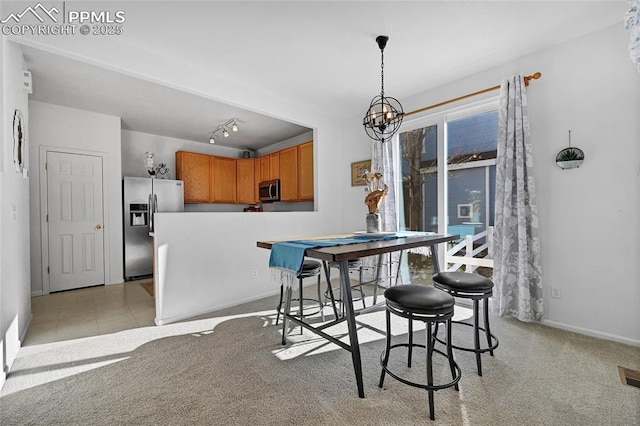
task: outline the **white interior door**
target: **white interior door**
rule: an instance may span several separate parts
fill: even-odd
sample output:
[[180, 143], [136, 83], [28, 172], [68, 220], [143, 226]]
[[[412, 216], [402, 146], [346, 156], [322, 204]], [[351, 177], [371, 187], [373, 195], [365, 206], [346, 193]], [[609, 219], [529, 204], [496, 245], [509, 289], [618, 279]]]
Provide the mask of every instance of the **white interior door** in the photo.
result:
[[104, 250], [102, 158], [97, 156], [65, 153], [48, 151], [47, 156], [47, 199], [49, 271], [50, 292], [105, 284], [104, 263]]

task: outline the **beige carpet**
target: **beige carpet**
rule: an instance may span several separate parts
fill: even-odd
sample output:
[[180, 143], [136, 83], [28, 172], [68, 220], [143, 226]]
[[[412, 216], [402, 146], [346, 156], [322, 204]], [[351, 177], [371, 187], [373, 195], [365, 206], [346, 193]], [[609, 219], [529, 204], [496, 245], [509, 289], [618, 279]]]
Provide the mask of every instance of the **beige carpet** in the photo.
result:
[[[400, 383], [388, 377], [382, 390], [377, 387], [382, 336], [375, 328], [383, 329], [383, 312], [360, 316], [365, 398], [358, 398], [349, 353], [314, 336], [292, 332], [289, 345], [280, 346], [280, 328], [273, 325], [276, 298], [269, 298], [178, 324], [136, 329], [98, 337], [22, 348], [0, 396], [0, 425], [429, 425], [426, 392]], [[476, 375], [473, 353], [455, 352], [463, 373], [459, 392], [449, 389], [435, 392], [436, 425], [640, 425], [640, 389], [621, 385], [617, 365], [640, 370], [640, 349], [513, 320], [492, 317], [492, 328], [501, 341], [494, 358], [483, 356], [484, 378]], [[404, 322], [394, 322], [394, 334], [405, 334]], [[420, 375], [424, 371], [417, 361], [409, 374]], [[395, 358], [392, 364], [402, 371], [402, 360]], [[416, 331], [417, 338], [423, 338], [424, 331]]]

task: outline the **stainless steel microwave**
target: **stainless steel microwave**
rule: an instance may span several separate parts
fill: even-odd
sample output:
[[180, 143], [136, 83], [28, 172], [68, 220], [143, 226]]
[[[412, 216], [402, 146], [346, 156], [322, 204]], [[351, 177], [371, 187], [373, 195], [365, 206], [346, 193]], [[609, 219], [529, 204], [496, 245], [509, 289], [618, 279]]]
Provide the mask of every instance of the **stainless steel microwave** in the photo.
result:
[[259, 183], [259, 198], [262, 203], [266, 203], [280, 201], [280, 179], [275, 179], [273, 180], [264, 181]]

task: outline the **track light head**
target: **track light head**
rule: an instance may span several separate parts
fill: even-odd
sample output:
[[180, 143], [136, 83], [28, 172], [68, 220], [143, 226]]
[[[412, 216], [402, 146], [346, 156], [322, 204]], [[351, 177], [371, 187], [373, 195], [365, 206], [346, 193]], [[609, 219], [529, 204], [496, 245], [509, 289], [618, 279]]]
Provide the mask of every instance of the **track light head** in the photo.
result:
[[236, 121], [234, 121], [232, 126], [232, 130], [233, 132], [237, 132], [238, 130], [238, 126]]
[[213, 133], [210, 137], [209, 142], [211, 144], [215, 144], [215, 139]]
[[225, 127], [223, 130], [223, 135], [225, 138], [229, 136], [229, 133]]

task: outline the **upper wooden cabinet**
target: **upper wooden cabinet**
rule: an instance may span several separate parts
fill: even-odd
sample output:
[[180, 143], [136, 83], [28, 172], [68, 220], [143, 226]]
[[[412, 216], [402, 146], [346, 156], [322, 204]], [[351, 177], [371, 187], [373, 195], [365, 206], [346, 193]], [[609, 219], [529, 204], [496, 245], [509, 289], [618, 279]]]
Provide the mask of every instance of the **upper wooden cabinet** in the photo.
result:
[[279, 151], [279, 160], [281, 201], [298, 201], [298, 147], [295, 146]]
[[209, 155], [178, 151], [176, 154], [176, 169], [177, 179], [184, 181], [184, 203], [206, 203], [210, 202], [211, 183], [211, 176], [210, 157]]
[[313, 141], [288, 148], [254, 159], [240, 159], [220, 157], [196, 153], [180, 151], [176, 152], [176, 178], [184, 181], [185, 203], [229, 203], [248, 204], [259, 203], [258, 183], [263, 181], [275, 179], [280, 179], [281, 187], [281, 201], [308, 201], [314, 199], [314, 182]]
[[269, 179], [279, 179], [280, 177], [280, 158], [279, 153], [281, 152], [276, 152], [268, 155], [269, 159]]
[[211, 156], [212, 180], [212, 188], [211, 201], [219, 203], [236, 203], [237, 173], [236, 166], [238, 159]]
[[260, 165], [260, 177], [259, 182], [270, 180], [271, 179], [270, 170], [270, 157], [267, 155], [256, 159], [259, 161]]
[[314, 175], [313, 152], [313, 141], [298, 145], [298, 200], [314, 200]]
[[259, 195], [259, 183], [262, 181], [261, 176], [261, 162], [259, 158], [254, 159], [254, 199], [253, 203], [258, 203], [260, 202]]
[[254, 163], [257, 162], [253, 159], [238, 159], [236, 165], [237, 169], [237, 195], [236, 199], [238, 203], [251, 204], [255, 202], [255, 194]]

